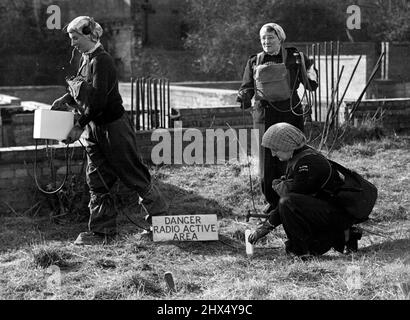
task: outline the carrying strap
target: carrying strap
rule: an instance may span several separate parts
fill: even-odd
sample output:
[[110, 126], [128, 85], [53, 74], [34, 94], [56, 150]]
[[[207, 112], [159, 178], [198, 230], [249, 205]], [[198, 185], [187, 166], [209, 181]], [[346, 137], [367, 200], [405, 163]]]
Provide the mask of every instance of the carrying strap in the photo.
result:
[[[286, 69], [287, 78], [289, 86], [290, 87], [291, 85], [289, 69], [288, 71], [286, 67], [287, 52], [286, 48], [283, 47], [283, 44], [281, 49], [282, 59], [282, 63], [278, 63], [284, 65]], [[262, 56], [264, 53], [264, 51], [261, 52], [257, 54], [256, 63], [253, 69], [254, 75], [253, 74], [254, 80], [254, 86], [256, 89], [256, 67], [260, 65], [261, 65], [262, 60]], [[293, 93], [291, 89], [290, 95], [294, 94]], [[262, 91], [262, 96], [264, 96]], [[278, 109], [278, 111], [282, 111], [280, 110]]]
[[262, 56], [263, 52], [261, 52], [257, 54], [256, 66], [259, 66], [261, 64]]
[[288, 165], [287, 173], [288, 173], [290, 168], [294, 171], [297, 163], [300, 159], [308, 155], [318, 155], [324, 158], [329, 167], [329, 174], [327, 178], [320, 188], [323, 190], [326, 185], [329, 181], [332, 175], [333, 170], [330, 161], [332, 161], [328, 159], [319, 152], [313, 149], [309, 146], [309, 148], [302, 151], [292, 158]]
[[[91, 66], [96, 62], [94, 62], [96, 57], [102, 54], [104, 54], [104, 52], [99, 52], [101, 53], [98, 53], [90, 60], [89, 65], [90, 67], [88, 71], [90, 72], [91, 68]], [[82, 69], [85, 67], [85, 63], [81, 63], [79, 70], [77, 72], [77, 77], [83, 77], [81, 73]], [[117, 78], [113, 85], [108, 92], [107, 95], [108, 96], [113, 90], [118, 83], [118, 78]], [[85, 80], [88, 82], [89, 74], [88, 74]]]
[[[281, 49], [282, 57], [282, 63], [286, 65], [287, 53], [286, 47], [285, 49], [283, 46], [283, 44]], [[264, 52], [264, 51], [257, 53], [256, 65], [254, 66], [258, 66], [261, 65], [262, 59], [262, 55]]]
[[[81, 82], [83, 82], [87, 85], [91, 85], [88, 80], [89, 76], [88, 74], [85, 78], [81, 73], [83, 68], [84, 68], [85, 64], [83, 63], [77, 72], [77, 76], [76, 76], [71, 79], [66, 79], [67, 84], [72, 87], [76, 81], [79, 87], [78, 87], [77, 91], [81, 90]], [[108, 97], [114, 89], [119, 82], [117, 77], [114, 83], [109, 90], [106, 95], [106, 97]], [[102, 54], [103, 54], [103, 51], [92, 58], [89, 63], [89, 67], [90, 67], [88, 71], [90, 72], [92, 64], [94, 63], [96, 57]], [[83, 114], [83, 111], [79, 113]]]
[[[349, 169], [334, 161], [328, 159], [328, 162], [340, 173], [346, 177], [346, 173], [348, 175], [352, 175], [353, 173], [353, 171]], [[341, 191], [359, 192], [363, 191], [363, 188], [353, 187], [342, 187], [344, 186], [340, 187], [334, 192], [337, 193]]]

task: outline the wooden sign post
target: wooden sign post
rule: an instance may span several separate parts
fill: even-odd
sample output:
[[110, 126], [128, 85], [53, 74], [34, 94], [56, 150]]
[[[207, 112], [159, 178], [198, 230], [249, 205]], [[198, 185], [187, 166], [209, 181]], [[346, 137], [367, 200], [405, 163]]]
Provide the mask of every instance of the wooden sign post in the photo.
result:
[[217, 217], [216, 215], [181, 215], [177, 216], [152, 216], [153, 237], [153, 241], [211, 241], [218, 240]]

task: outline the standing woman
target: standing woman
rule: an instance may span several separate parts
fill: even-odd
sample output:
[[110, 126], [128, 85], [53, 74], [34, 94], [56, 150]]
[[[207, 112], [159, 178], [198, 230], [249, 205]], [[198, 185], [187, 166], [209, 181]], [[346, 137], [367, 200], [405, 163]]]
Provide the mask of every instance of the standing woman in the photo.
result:
[[294, 47], [285, 48], [284, 43], [286, 36], [282, 27], [275, 23], [269, 23], [262, 26], [260, 30], [260, 39], [263, 51], [255, 55], [250, 56], [245, 67], [242, 83], [238, 93], [237, 101], [241, 103], [241, 108], [247, 109], [252, 106], [251, 99], [256, 99], [252, 112], [253, 116], [254, 128], [259, 130], [259, 173], [261, 180], [261, 188], [267, 202], [268, 203], [264, 211], [269, 212], [276, 208], [280, 198], [272, 188], [272, 181], [285, 174], [286, 163], [282, 163], [269, 152], [265, 152], [264, 148], [260, 145], [261, 139], [266, 129], [272, 125], [281, 122], [285, 122], [293, 125], [303, 131], [304, 127], [303, 109], [297, 91], [299, 86], [302, 82], [307, 90], [314, 91], [317, 87], [317, 74], [311, 61]]
[[90, 16], [79, 16], [70, 22], [66, 28], [71, 41], [71, 46], [80, 52], [82, 56], [76, 80], [68, 81], [70, 92], [54, 101], [52, 106], [53, 110], [68, 110], [70, 105], [81, 104], [81, 115], [68, 135], [66, 142], [71, 144], [82, 136], [87, 152], [87, 163], [86, 178], [90, 191], [90, 200], [89, 205], [90, 213], [88, 231], [80, 233], [74, 243], [79, 245], [104, 243], [115, 238], [118, 232], [116, 223], [117, 213], [110, 191], [115, 183], [119, 179], [137, 196], [143, 198], [142, 203], [147, 211], [147, 221], [151, 222], [151, 216], [167, 214], [168, 205], [163, 196], [152, 180], [149, 170], [142, 160], [138, 147], [139, 142], [122, 104], [122, 98], [119, 92], [117, 75], [113, 59], [100, 42], [103, 31], [102, 27]]

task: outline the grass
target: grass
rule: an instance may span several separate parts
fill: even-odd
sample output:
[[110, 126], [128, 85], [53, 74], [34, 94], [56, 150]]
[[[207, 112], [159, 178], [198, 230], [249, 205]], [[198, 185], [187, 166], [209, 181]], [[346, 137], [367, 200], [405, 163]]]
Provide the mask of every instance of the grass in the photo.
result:
[[[153, 243], [142, 237], [137, 229], [123, 217], [119, 217], [121, 238], [110, 246], [75, 247], [72, 243], [78, 233], [86, 229], [86, 222], [71, 220], [57, 224], [47, 216], [32, 217], [24, 216], [0, 216], [0, 299], [7, 299], [186, 299], [199, 300], [250, 299], [365, 299], [396, 300], [409, 299], [410, 273], [410, 223], [409, 219], [410, 201], [410, 146], [409, 139], [386, 137], [381, 140], [364, 142], [344, 146], [331, 154], [331, 158], [363, 174], [379, 188], [379, 197], [370, 220], [363, 225], [367, 230], [359, 244], [359, 253], [344, 255], [331, 251], [320, 257], [307, 261], [287, 256], [284, 251], [285, 234], [281, 226], [256, 245], [253, 257], [246, 257], [243, 232], [258, 225], [258, 218], [245, 223], [244, 215], [252, 206], [247, 166], [236, 163], [214, 166], [152, 167], [152, 172], [169, 201], [171, 214], [217, 213], [220, 240], [208, 242], [179, 242]], [[264, 206], [258, 190], [256, 175], [252, 177], [255, 202], [258, 210]], [[165, 272], [172, 272], [175, 284], [175, 292], [169, 291], [164, 278]]]

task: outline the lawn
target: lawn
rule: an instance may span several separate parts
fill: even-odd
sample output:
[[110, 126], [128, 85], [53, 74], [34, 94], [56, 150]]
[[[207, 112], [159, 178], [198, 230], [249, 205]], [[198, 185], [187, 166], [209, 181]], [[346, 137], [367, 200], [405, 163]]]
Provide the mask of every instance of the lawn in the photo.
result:
[[[79, 247], [72, 244], [78, 233], [86, 229], [86, 222], [68, 217], [61, 220], [52, 219], [46, 214], [33, 216], [31, 212], [4, 215], [0, 216], [0, 299], [214, 299], [218, 300], [231, 299], [369, 299], [396, 300], [409, 299], [410, 275], [410, 154], [410, 140], [402, 137], [391, 137], [343, 147], [331, 154], [331, 158], [361, 173], [379, 188], [379, 197], [370, 220], [362, 225], [365, 231], [357, 253], [345, 255], [332, 251], [306, 262], [284, 253], [285, 232], [279, 227], [254, 247], [254, 256], [248, 257], [245, 252], [244, 231], [255, 227], [261, 220], [253, 218], [247, 223], [243, 217], [252, 206], [248, 166], [232, 162], [222, 165], [151, 167], [152, 173], [170, 203], [170, 214], [217, 214], [219, 227], [219, 241], [201, 242], [152, 242], [141, 235], [141, 231], [123, 216], [118, 219], [121, 237], [111, 245]], [[255, 206], [260, 209], [264, 206], [257, 187], [256, 175], [252, 173]], [[168, 291], [164, 276], [166, 272], [171, 272], [175, 283], [175, 292]], [[139, 212], [139, 208], [127, 209], [128, 214]]]

